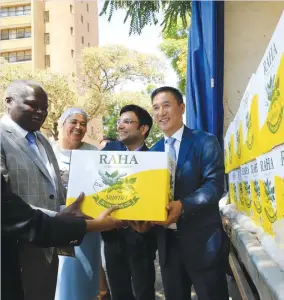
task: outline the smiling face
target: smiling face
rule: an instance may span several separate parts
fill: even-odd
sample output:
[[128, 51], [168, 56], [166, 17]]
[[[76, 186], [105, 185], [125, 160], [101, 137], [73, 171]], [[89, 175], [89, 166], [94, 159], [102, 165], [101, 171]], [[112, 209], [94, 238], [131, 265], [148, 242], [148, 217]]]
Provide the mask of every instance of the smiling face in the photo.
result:
[[33, 87], [27, 86], [18, 96], [6, 98], [6, 106], [8, 109], [8, 113], [13, 121], [17, 123], [21, 127], [29, 132], [33, 132], [39, 130], [44, 122], [47, 116], [48, 112], [48, 99], [47, 95], [41, 87]]
[[179, 104], [176, 99], [174, 95], [170, 92], [159, 92], [153, 99], [152, 103], [153, 111], [153, 115], [154, 119], [158, 126], [165, 135], [169, 137], [171, 136], [182, 127], [183, 123], [183, 119], [182, 117], [184, 113], [185, 109], [184, 103]]
[[123, 142], [126, 145], [137, 143], [143, 143], [145, 135], [149, 128], [147, 125], [143, 125], [139, 127], [139, 122], [138, 118], [135, 113], [131, 111], [127, 111], [127, 112], [122, 113], [119, 119], [119, 121], [117, 125], [117, 130], [119, 137], [119, 141]]
[[79, 142], [83, 139], [87, 129], [87, 121], [84, 115], [80, 114], [73, 114], [66, 119], [63, 125], [63, 138], [73, 142]]

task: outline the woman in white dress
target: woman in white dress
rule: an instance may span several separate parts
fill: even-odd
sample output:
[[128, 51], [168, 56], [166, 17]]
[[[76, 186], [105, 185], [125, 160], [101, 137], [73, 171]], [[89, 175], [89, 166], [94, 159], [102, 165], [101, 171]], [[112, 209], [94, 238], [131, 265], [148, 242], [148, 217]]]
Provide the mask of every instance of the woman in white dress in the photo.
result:
[[[100, 287], [100, 266], [101, 262], [100, 251], [100, 233], [90, 233], [85, 236], [81, 245], [75, 248], [75, 257], [59, 256], [59, 264], [57, 284], [55, 300], [92, 300], [96, 298], [99, 293]], [[59, 140], [53, 143], [53, 149], [57, 158], [63, 183], [66, 189], [68, 185], [69, 169], [72, 150], [99, 150], [93, 145], [82, 142], [87, 129], [88, 116], [82, 109], [76, 108], [70, 108], [63, 113], [59, 121]]]

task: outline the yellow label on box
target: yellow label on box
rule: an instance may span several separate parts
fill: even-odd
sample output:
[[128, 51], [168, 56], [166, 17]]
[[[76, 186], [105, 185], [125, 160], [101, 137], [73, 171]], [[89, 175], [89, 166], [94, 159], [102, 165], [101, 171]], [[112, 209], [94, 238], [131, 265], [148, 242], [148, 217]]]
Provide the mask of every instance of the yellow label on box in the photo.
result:
[[243, 106], [242, 115], [243, 143], [243, 152], [242, 163], [246, 163], [254, 159], [258, 156], [259, 149], [258, 148], [259, 121], [258, 114], [258, 103], [257, 88], [256, 81], [254, 73], [248, 85], [241, 101], [241, 105]]
[[258, 172], [258, 167], [257, 160], [255, 160], [249, 163], [250, 167], [250, 172], [251, 176], [250, 183], [251, 190], [252, 204], [252, 216], [251, 216], [257, 225], [261, 225], [262, 227], [262, 204], [261, 200], [259, 183]]
[[224, 141], [225, 162], [225, 172], [228, 173], [234, 169], [234, 134], [233, 136], [234, 130], [234, 123], [230, 123], [229, 127], [226, 134]]
[[264, 154], [257, 158], [258, 163], [259, 181], [260, 192], [262, 205], [262, 215], [263, 227], [264, 231], [271, 235], [274, 235], [272, 224], [276, 221], [278, 216], [277, 211], [276, 199], [275, 192], [275, 172], [276, 168], [273, 152], [271, 152]]
[[67, 197], [67, 205], [71, 204], [82, 191], [85, 193], [85, 198], [81, 208], [84, 213], [95, 218], [104, 210], [114, 205], [119, 206], [119, 210], [115, 211], [112, 215], [117, 218], [125, 220], [165, 221], [167, 217], [166, 206], [169, 201], [173, 200], [175, 164], [169, 157], [167, 153], [161, 152], [134, 152], [82, 151], [76, 150], [72, 152]]
[[284, 143], [284, 41], [283, 37], [284, 27], [284, 13], [282, 16], [271, 39], [256, 73], [258, 89], [259, 124], [260, 128], [260, 136], [262, 141], [260, 144], [260, 153], [265, 153], [271, 150], [275, 146]]
[[[276, 199], [277, 215], [278, 219], [283, 219], [284, 217], [284, 144], [274, 148], [273, 152], [276, 166], [275, 179], [275, 193]], [[283, 234], [284, 236], [284, 231]]]
[[242, 185], [243, 197], [244, 211], [249, 217], [253, 217], [252, 202], [252, 195], [250, 182], [251, 180], [251, 173], [250, 164], [245, 164], [241, 166], [242, 178]]

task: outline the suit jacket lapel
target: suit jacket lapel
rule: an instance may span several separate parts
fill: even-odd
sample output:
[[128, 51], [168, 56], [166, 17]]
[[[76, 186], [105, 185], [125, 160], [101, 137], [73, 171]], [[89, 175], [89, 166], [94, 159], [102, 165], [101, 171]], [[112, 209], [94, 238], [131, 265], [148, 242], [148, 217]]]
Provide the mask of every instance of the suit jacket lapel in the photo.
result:
[[[52, 153], [48, 150], [50, 149], [52, 151], [53, 151], [51, 145], [48, 143], [47, 143], [46, 139], [42, 137], [42, 134], [37, 134], [37, 137], [43, 146], [45, 150], [47, 157], [51, 166], [52, 171], [53, 173], [53, 177], [56, 178], [56, 174], [54, 166], [54, 156], [53, 158], [50, 154]], [[58, 190], [57, 182], [55, 179], [55, 183], [57, 187]], [[49, 172], [48, 173], [50, 176]]]
[[180, 177], [188, 155], [190, 150], [192, 149], [192, 139], [190, 138], [191, 132], [190, 128], [184, 127], [184, 130], [180, 147], [179, 152], [178, 160], [177, 165], [176, 174], [176, 178]]
[[33, 153], [29, 146], [28, 141], [24, 138], [20, 138], [12, 131], [10, 131], [10, 135], [13, 140], [21, 149], [37, 166], [46, 177], [52, 182], [53, 182], [48, 171], [41, 160]]

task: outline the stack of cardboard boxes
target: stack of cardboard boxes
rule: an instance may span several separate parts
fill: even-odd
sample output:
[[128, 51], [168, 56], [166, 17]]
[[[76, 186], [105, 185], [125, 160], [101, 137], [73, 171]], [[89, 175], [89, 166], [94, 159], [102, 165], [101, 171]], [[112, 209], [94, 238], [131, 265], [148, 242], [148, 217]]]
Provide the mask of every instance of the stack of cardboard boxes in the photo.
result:
[[284, 40], [283, 36], [284, 30], [284, 13], [283, 13], [257, 70], [252, 76], [245, 91], [235, 118], [228, 128], [224, 141], [225, 153], [225, 169], [229, 176], [230, 201], [235, 204], [239, 210], [249, 216], [269, 234], [274, 236], [273, 223], [284, 218]]

